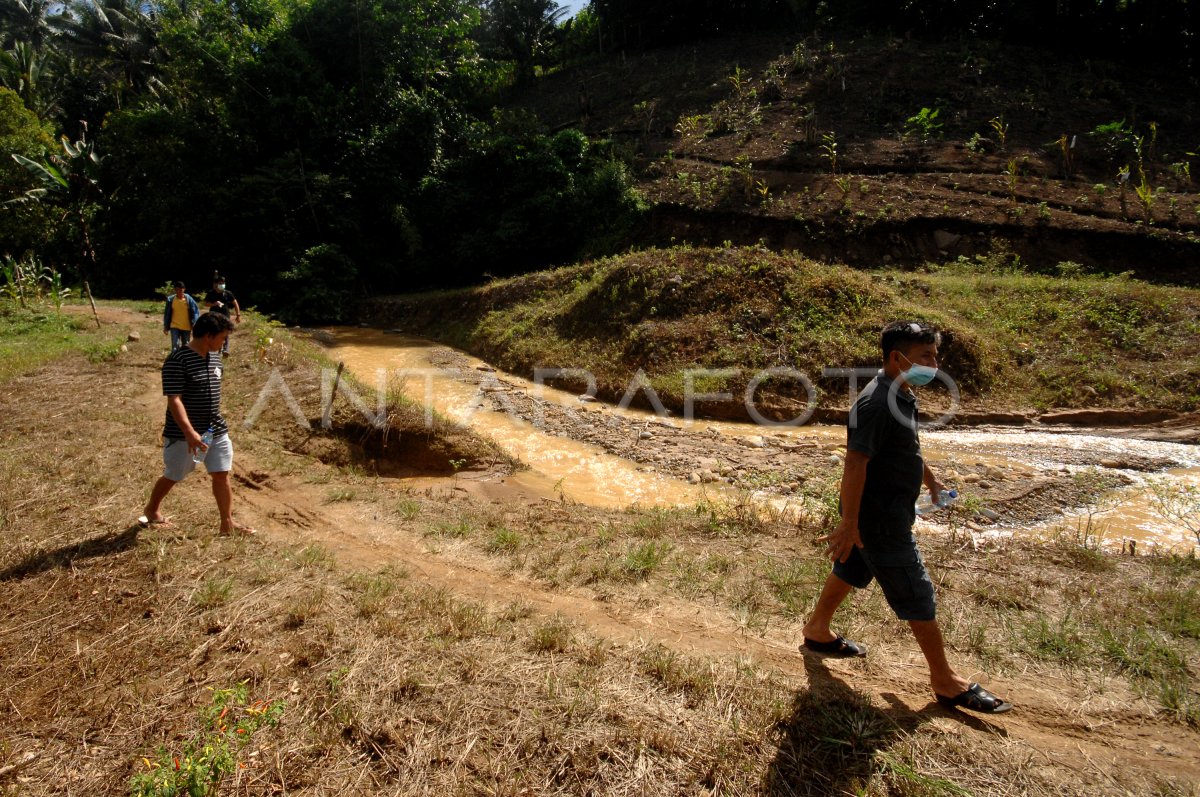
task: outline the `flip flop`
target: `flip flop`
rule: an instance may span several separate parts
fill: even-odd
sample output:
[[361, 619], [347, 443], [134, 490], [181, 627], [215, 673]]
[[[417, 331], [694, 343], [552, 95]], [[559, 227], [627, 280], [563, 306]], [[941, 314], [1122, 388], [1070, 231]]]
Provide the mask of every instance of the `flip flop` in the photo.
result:
[[165, 517], [159, 520], [151, 520], [145, 514], [137, 518], [137, 524], [144, 528], [148, 527], [165, 528], [176, 528], [170, 517]]
[[938, 703], [947, 708], [962, 708], [981, 713], [993, 714], [1006, 712], [1012, 709], [1013, 705], [986, 690], [979, 683], [971, 683], [967, 690], [954, 697], [949, 697], [939, 694], [935, 695]]
[[803, 646], [809, 650], [815, 652], [843, 658], [860, 657], [865, 657], [868, 649], [862, 644], [848, 640], [838, 634], [835, 640], [828, 642], [820, 642], [804, 637]]

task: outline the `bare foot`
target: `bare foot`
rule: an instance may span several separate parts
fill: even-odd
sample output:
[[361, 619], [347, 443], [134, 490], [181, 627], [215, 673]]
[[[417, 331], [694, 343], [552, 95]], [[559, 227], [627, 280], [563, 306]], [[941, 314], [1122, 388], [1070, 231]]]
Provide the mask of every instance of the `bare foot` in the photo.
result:
[[142, 515], [137, 520], [138, 524], [143, 527], [175, 528], [175, 525], [169, 517], [159, 514], [155, 516]]
[[220, 531], [220, 535], [227, 536], [239, 535], [246, 536], [251, 536], [257, 534], [257, 530], [248, 525], [234, 522], [222, 523]]

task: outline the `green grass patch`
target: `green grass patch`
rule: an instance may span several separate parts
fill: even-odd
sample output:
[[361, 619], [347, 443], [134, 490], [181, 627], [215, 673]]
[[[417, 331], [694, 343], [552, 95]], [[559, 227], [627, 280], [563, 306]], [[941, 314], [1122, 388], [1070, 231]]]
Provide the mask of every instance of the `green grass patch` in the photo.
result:
[[233, 580], [228, 578], [218, 578], [214, 577], [205, 580], [198, 587], [192, 597], [193, 604], [199, 609], [209, 609], [218, 607], [227, 603], [231, 599], [233, 584]]
[[0, 383], [30, 371], [74, 351], [84, 352], [93, 363], [114, 358], [119, 354], [125, 332], [117, 333], [110, 329], [97, 331], [93, 324], [83, 318], [55, 312], [52, 307], [21, 308], [17, 303], [0, 300]]
[[665, 560], [669, 555], [672, 549], [670, 543], [649, 541], [644, 543], [631, 545], [621, 562], [621, 571], [629, 578], [633, 580], [643, 580], [649, 577]]
[[489, 553], [499, 554], [516, 552], [522, 546], [523, 538], [519, 533], [504, 527], [494, 529], [491, 533], [484, 546]]
[[470, 536], [474, 530], [471, 524], [468, 520], [462, 519], [457, 521], [444, 521], [433, 524], [428, 527], [425, 535], [446, 538], [464, 538]]

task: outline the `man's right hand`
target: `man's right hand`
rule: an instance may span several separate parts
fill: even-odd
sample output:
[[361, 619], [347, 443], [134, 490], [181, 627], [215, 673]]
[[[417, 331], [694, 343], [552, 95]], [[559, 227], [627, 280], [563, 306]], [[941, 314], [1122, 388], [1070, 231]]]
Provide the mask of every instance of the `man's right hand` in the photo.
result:
[[184, 430], [185, 439], [189, 452], [193, 457], [202, 452], [205, 448], [200, 434], [196, 432], [192, 427]]
[[827, 542], [826, 555], [831, 561], [845, 562], [854, 548], [862, 548], [862, 543], [860, 533], [857, 524], [850, 520], [843, 518], [833, 532], [817, 539], [821, 542]]

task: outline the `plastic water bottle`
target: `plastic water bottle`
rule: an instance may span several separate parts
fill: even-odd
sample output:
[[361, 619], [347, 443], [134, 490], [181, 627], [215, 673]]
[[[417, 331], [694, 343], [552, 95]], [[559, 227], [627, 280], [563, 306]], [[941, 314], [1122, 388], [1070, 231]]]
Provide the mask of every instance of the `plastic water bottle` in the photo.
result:
[[941, 490], [937, 502], [932, 501], [928, 491], [924, 490], [921, 493], [916, 503], [916, 515], [922, 515], [929, 514], [946, 507], [953, 503], [958, 497], [958, 490]]
[[193, 463], [199, 463], [203, 462], [206, 456], [207, 452], [213, 441], [214, 435], [214, 431], [211, 426], [201, 435], [201, 448], [193, 456]]

